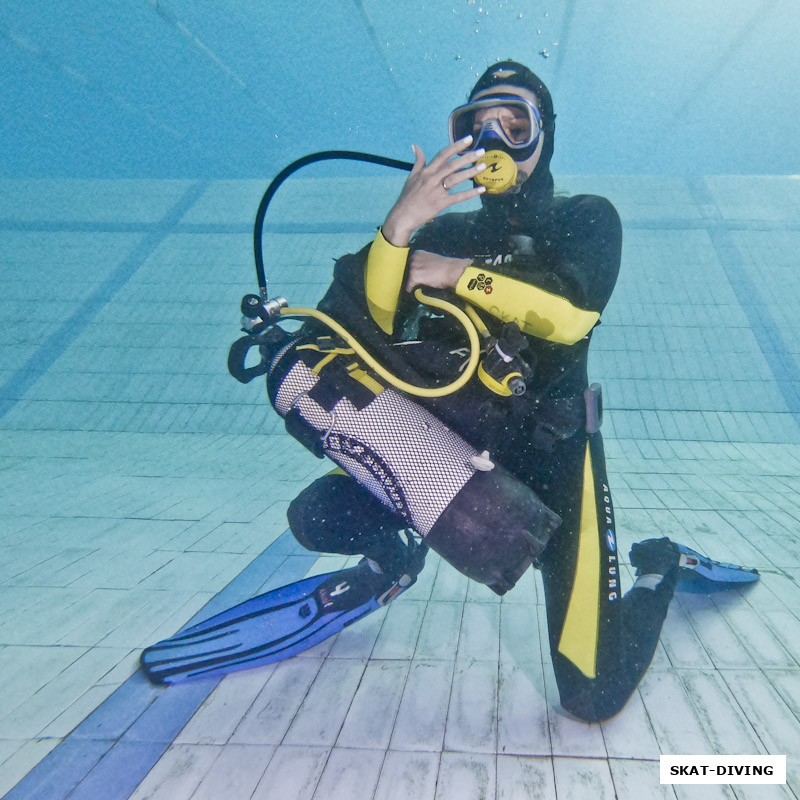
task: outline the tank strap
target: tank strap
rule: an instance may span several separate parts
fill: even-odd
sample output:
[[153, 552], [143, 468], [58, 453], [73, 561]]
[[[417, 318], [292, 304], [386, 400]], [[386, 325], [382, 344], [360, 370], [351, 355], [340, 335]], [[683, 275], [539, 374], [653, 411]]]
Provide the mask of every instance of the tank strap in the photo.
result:
[[[318, 374], [320, 379], [307, 395], [329, 413], [337, 403], [344, 398], [348, 399], [356, 409], [361, 410], [386, 388], [381, 384], [356, 361], [347, 362], [342, 356], [351, 356], [353, 352], [321, 351], [321, 357], [311, 366], [312, 372]], [[303, 355], [307, 364], [312, 352], [305, 348]]]

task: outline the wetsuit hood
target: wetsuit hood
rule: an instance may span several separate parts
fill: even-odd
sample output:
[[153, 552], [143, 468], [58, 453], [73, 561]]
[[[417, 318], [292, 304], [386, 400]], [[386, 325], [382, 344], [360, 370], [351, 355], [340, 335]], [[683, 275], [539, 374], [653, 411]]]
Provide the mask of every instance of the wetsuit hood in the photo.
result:
[[513, 222], [537, 213], [550, 205], [553, 197], [554, 183], [550, 168], [554, 147], [555, 115], [551, 96], [543, 81], [527, 67], [511, 60], [495, 63], [485, 71], [473, 88], [469, 96], [470, 101], [480, 92], [497, 85], [521, 87], [530, 91], [536, 96], [542, 120], [544, 140], [539, 160], [533, 172], [516, 194], [483, 195], [481, 199], [485, 211], [492, 217], [499, 217], [508, 222]]

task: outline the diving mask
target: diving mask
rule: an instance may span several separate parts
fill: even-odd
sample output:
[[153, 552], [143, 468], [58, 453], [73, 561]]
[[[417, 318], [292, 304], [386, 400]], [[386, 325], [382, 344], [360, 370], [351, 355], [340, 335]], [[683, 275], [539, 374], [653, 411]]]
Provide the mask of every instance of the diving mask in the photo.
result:
[[455, 109], [450, 116], [449, 123], [450, 141], [454, 142], [468, 135], [473, 135], [473, 147], [486, 149], [486, 154], [475, 163], [486, 163], [486, 169], [475, 177], [475, 182], [486, 187], [488, 193], [495, 194], [504, 192], [517, 185], [518, 171], [517, 164], [528, 160], [536, 150], [542, 131], [541, 115], [534, 104], [516, 95], [498, 94], [483, 97]]

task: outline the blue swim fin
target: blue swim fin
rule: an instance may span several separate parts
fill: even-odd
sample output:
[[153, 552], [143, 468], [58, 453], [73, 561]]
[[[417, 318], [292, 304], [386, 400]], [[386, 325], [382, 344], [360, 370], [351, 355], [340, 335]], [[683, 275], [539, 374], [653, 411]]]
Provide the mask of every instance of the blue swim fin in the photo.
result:
[[399, 581], [392, 582], [372, 570], [366, 559], [354, 567], [311, 577], [252, 598], [145, 649], [140, 656], [141, 668], [150, 681], [157, 684], [174, 684], [195, 678], [218, 676], [234, 671], [287, 659], [323, 641], [359, 619], [376, 610], [412, 585], [417, 578], [405, 574]]
[[713, 560], [702, 555], [685, 545], [676, 543], [681, 554], [678, 580], [676, 591], [691, 593], [709, 593], [727, 590], [753, 583], [759, 580], [760, 576], [757, 569], [745, 567]]

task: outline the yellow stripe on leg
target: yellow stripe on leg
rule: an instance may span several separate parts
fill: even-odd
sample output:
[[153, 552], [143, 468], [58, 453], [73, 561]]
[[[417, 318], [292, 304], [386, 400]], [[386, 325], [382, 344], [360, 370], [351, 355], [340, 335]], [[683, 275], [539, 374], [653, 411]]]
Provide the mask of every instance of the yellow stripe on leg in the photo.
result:
[[578, 553], [574, 582], [558, 647], [559, 652], [566, 656], [586, 677], [595, 678], [600, 606], [599, 576], [600, 572], [600, 550], [594, 481], [589, 444], [587, 440], [585, 459]]

